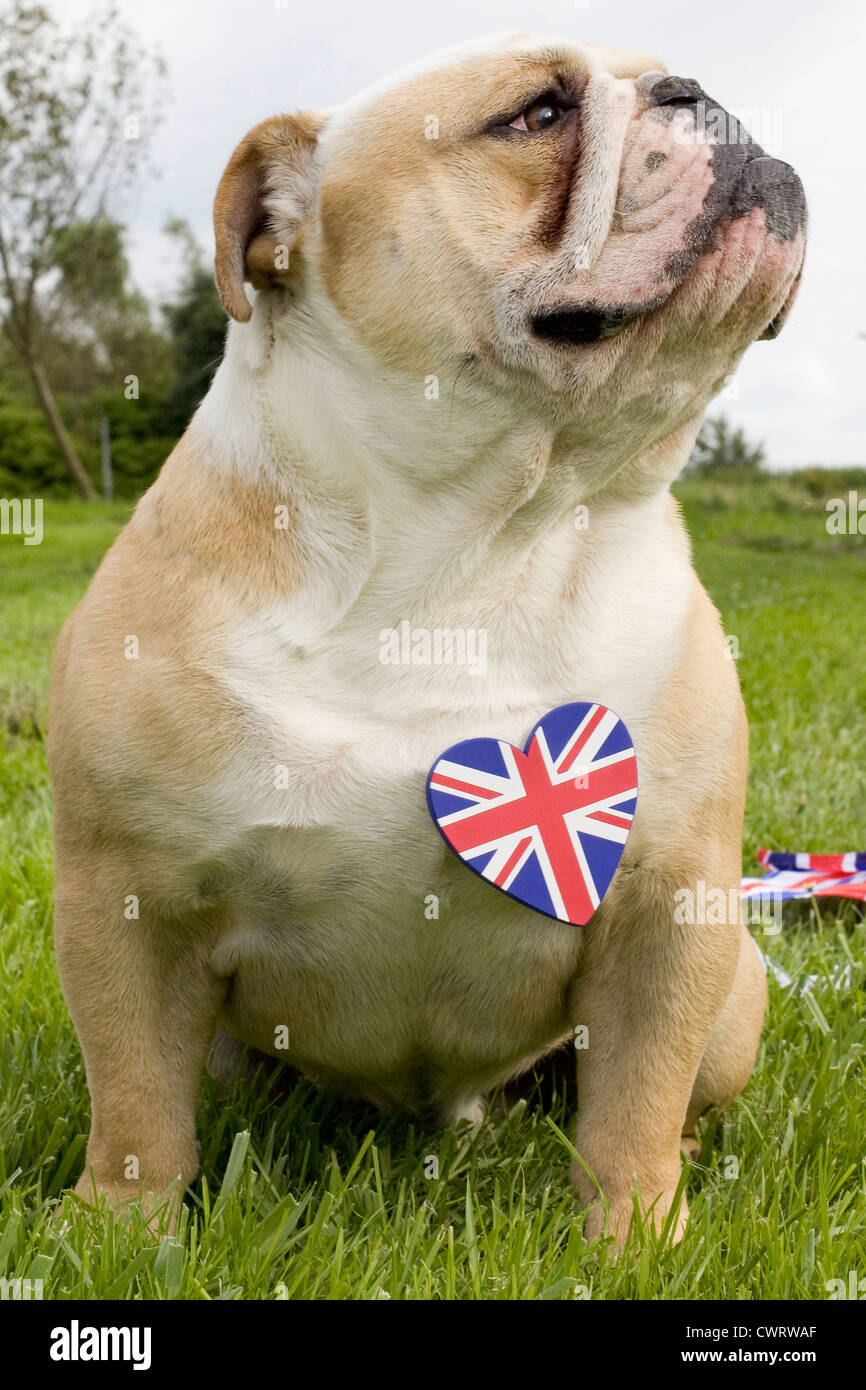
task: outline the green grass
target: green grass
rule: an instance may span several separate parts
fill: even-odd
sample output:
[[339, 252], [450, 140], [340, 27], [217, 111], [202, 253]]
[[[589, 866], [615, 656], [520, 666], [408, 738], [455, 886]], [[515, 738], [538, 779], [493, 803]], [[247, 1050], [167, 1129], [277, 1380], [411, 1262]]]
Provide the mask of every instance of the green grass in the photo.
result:
[[[50, 654], [56, 632], [129, 509], [47, 501], [42, 547], [0, 536], [4, 599], [0, 613], [0, 737], [4, 742], [0, 792], [0, 1010], [0, 1276], [43, 1278], [46, 1298], [324, 1299], [825, 1298], [828, 1279], [866, 1278], [866, 1183], [861, 1135], [865, 1104], [863, 994], [866, 924], [857, 908], [794, 911], [781, 936], [761, 943], [797, 982], [814, 973], [818, 981], [805, 993], [772, 985], [767, 1024], [755, 1076], [733, 1108], [705, 1123], [701, 1158], [685, 1174], [692, 1215], [684, 1241], [670, 1250], [648, 1235], [615, 1264], [605, 1241], [587, 1246], [566, 1177], [574, 1118], [564, 1097], [546, 1111], [534, 1098], [510, 1113], [496, 1106], [478, 1132], [432, 1132], [317, 1093], [305, 1083], [277, 1100], [240, 1082], [227, 1100], [206, 1083], [200, 1111], [202, 1170], [174, 1237], [154, 1235], [135, 1211], [121, 1220], [102, 1208], [90, 1212], [64, 1189], [81, 1171], [89, 1106], [78, 1045], [60, 993], [51, 944], [50, 801], [43, 744]], [[790, 478], [749, 483], [689, 480], [678, 488], [694, 540], [697, 566], [739, 647], [738, 665], [752, 724], [752, 759], [743, 864], [751, 867], [756, 846], [817, 850], [866, 848], [866, 801], [862, 761], [866, 738], [866, 685], [862, 609], [866, 567], [866, 537], [829, 537], [824, 526], [824, 494]], [[848, 964], [852, 983], [835, 990], [832, 976]]]

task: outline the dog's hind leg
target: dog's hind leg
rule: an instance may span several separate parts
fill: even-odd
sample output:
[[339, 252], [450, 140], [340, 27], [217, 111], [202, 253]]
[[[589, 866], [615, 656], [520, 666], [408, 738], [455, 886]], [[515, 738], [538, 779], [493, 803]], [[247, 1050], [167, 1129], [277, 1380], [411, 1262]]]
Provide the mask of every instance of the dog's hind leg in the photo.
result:
[[755, 942], [746, 927], [742, 925], [737, 969], [729, 995], [710, 1036], [697, 1073], [684, 1124], [683, 1146], [693, 1157], [700, 1147], [694, 1137], [696, 1120], [709, 1108], [725, 1106], [742, 1090], [752, 1073], [764, 1019], [767, 996], [766, 976]]
[[214, 1034], [207, 1054], [206, 1071], [213, 1080], [221, 1094], [228, 1094], [236, 1080], [251, 1084], [261, 1080], [263, 1075], [267, 1078], [287, 1070], [277, 1059], [246, 1045], [218, 1027]]
[[212, 1038], [206, 1061], [206, 1070], [222, 1095], [227, 1095], [236, 1080], [251, 1087], [256, 1092], [267, 1089], [270, 1099], [278, 1100], [288, 1094], [301, 1078], [301, 1073], [274, 1057], [242, 1043], [218, 1027]]

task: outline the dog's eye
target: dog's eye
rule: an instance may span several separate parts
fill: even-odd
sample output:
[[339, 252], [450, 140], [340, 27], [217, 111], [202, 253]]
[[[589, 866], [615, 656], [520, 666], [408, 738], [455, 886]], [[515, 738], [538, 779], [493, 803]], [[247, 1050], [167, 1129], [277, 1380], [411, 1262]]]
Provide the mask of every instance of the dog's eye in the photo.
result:
[[558, 121], [564, 113], [564, 109], [553, 99], [542, 99], [526, 109], [514, 120], [509, 123], [510, 128], [529, 133], [536, 133], [548, 129]]

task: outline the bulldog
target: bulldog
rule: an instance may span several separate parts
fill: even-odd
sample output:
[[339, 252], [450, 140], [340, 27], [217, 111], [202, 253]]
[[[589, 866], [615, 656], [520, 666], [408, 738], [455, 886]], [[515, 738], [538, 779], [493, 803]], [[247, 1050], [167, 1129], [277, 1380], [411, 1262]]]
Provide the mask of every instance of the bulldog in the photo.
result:
[[[56, 799], [56, 948], [63, 989], [83, 1047], [93, 1121], [79, 1193], [150, 1200], [191, 1183], [198, 1169], [195, 1110], [207, 1057], [246, 1047], [281, 1059], [323, 1086], [453, 1122], [479, 1119], [485, 1095], [582, 1029], [576, 1060], [579, 1114], [573, 1175], [591, 1239], [606, 1231], [622, 1246], [636, 1199], [655, 1227], [680, 1235], [688, 1212], [677, 1186], [698, 1115], [738, 1094], [753, 1069], [766, 1000], [763, 967], [741, 920], [683, 923], [676, 906], [681, 889], [738, 889], [748, 726], [717, 613], [697, 578], [670, 485], [688, 458], [706, 406], [752, 341], [777, 333], [799, 283], [806, 214], [798, 175], [761, 149], [692, 79], [668, 75], [652, 56], [518, 33], [461, 46], [401, 72], [334, 110], [274, 116], [251, 129], [231, 157], [215, 196], [216, 280], [230, 323], [224, 359], [202, 404], [62, 632], [55, 664], [50, 752]], [[641, 780], [632, 832], [608, 892], [584, 928], [531, 910], [470, 872], [445, 845], [425, 806], [425, 776], [441, 751], [461, 738], [489, 736], [520, 744], [546, 711], [575, 699], [604, 703], [628, 725]], [[383, 659], [383, 635], [410, 628], [484, 633], [484, 661]]]

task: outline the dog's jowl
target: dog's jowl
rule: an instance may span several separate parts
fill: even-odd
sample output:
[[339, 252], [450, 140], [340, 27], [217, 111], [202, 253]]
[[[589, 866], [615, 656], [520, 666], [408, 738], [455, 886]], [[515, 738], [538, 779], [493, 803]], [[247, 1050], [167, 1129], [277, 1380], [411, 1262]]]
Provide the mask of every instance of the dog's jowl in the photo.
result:
[[[484, 1095], [580, 1030], [576, 1183], [590, 1232], [625, 1238], [635, 1187], [658, 1227], [670, 1211], [694, 1120], [744, 1087], [754, 1062], [766, 995], [759, 959], [740, 920], [684, 925], [676, 896], [702, 882], [729, 895], [738, 884], [748, 731], [717, 614], [697, 579], [670, 486], [688, 457], [706, 406], [752, 341], [777, 332], [795, 294], [804, 252], [805, 208], [796, 173], [765, 154], [692, 79], [664, 74], [657, 58], [519, 34], [457, 48], [411, 68], [336, 109], [276, 116], [249, 131], [231, 157], [216, 194], [217, 284], [231, 322], [224, 359], [206, 398], [65, 627], [56, 659], [50, 752], [56, 795], [56, 943], [64, 990], [82, 1044], [92, 1103], [92, 1130], [79, 1192], [150, 1197], [197, 1174], [195, 1109], [206, 1058], [246, 1045], [284, 1060], [325, 1087], [453, 1120], [480, 1115]], [[606, 896], [583, 928], [539, 913], [468, 871], [448, 849], [426, 810], [425, 780], [439, 753], [464, 739], [495, 737], [520, 747], [547, 711], [578, 700], [612, 708], [633, 739], [641, 783], [631, 834]], [[436, 659], [432, 633], [477, 633], [485, 660]], [[429, 657], [382, 661], [382, 633], [428, 634]]]

